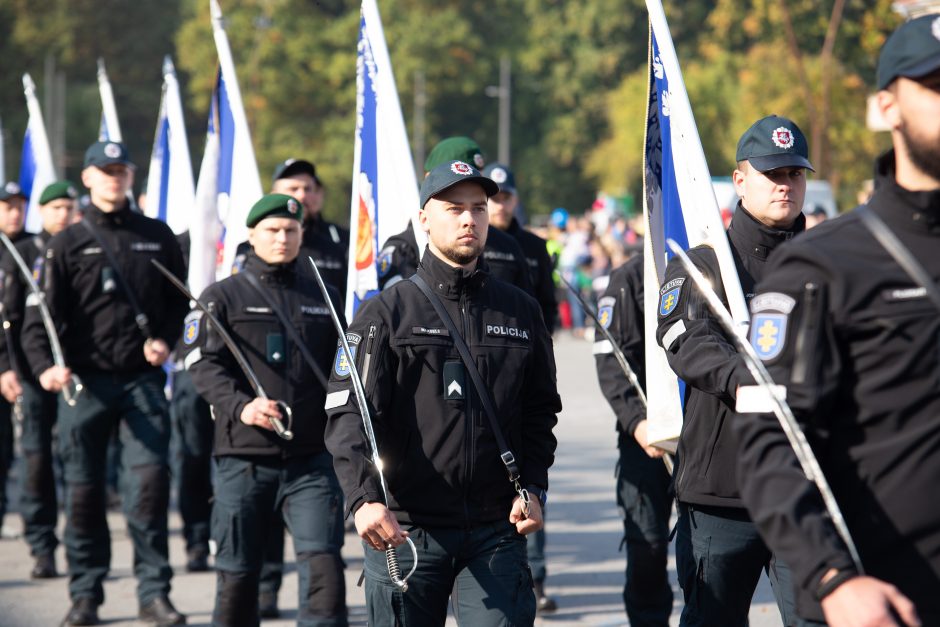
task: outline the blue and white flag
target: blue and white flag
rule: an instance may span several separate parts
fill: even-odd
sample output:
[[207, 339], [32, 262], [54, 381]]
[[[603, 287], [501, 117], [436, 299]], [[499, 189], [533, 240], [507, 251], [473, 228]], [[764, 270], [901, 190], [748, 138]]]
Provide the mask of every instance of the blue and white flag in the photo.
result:
[[[207, 151], [200, 170], [197, 193], [198, 202], [208, 202], [214, 198], [216, 213], [223, 226], [222, 259], [216, 276], [228, 276], [231, 272], [237, 246], [248, 239], [245, 222], [250, 209], [263, 194], [258, 168], [236, 75], [235, 67], [223, 22], [221, 8], [216, 0], [210, 0], [210, 10], [215, 41], [220, 65], [218, 78], [210, 107], [210, 115], [215, 117], [210, 126], [210, 133], [219, 144], [216, 155], [210, 154], [207, 137]], [[203, 181], [203, 174], [211, 164], [207, 164], [206, 159], [216, 160], [214, 189], [209, 189]]]
[[98, 68], [97, 73], [97, 77], [102, 105], [102, 112], [99, 133], [99, 141], [123, 142], [122, 135], [112, 88], [106, 70], [104, 60], [99, 58], [97, 62]]
[[42, 221], [38, 209], [39, 198], [45, 187], [55, 182], [57, 178], [53, 162], [51, 148], [42, 115], [41, 107], [35, 94], [35, 84], [28, 73], [23, 75], [23, 83], [29, 118], [23, 144], [19, 177], [19, 184], [23, 192], [29, 199], [25, 222], [25, 230], [36, 233], [42, 230]]
[[647, 0], [651, 30], [649, 58], [649, 94], [646, 124], [644, 190], [644, 214], [647, 226], [647, 236], [644, 241], [644, 279], [648, 436], [650, 441], [673, 451], [682, 425], [682, 385], [669, 366], [664, 351], [656, 342], [660, 296], [666, 265], [672, 255], [665, 243], [667, 238], [673, 239], [686, 249], [704, 244], [714, 249], [718, 259], [722, 280], [733, 317], [739, 325], [742, 336], [747, 333], [748, 311], [711, 183], [711, 179], [661, 0]]
[[357, 61], [357, 107], [350, 221], [349, 273], [347, 281], [346, 316], [350, 321], [363, 300], [378, 292], [380, 246], [391, 236], [402, 231], [410, 218], [414, 223], [419, 250], [423, 251], [427, 238], [418, 226], [419, 196], [413, 161], [381, 20], [375, 0], [362, 0]]
[[192, 168], [182, 108], [179, 85], [171, 58], [166, 56], [163, 66], [163, 88], [159, 114], [151, 157], [146, 193], [148, 197], [144, 211], [147, 216], [164, 221], [177, 235], [188, 229], [193, 218], [192, 212], [195, 196]]

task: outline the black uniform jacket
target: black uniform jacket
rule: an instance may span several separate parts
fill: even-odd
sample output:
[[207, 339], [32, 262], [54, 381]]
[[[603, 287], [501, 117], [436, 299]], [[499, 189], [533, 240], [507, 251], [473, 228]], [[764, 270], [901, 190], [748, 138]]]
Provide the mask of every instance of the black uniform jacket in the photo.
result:
[[[643, 255], [636, 255], [611, 273], [608, 286], [598, 303], [598, 316], [600, 321], [609, 331], [616, 341], [641, 384], [645, 385], [645, 375], [643, 295]], [[646, 419], [646, 410], [636, 390], [624, 373], [609, 342], [602, 333], [596, 333], [593, 351], [601, 390], [615, 412], [618, 431], [632, 436], [639, 422]]]
[[[316, 263], [325, 282], [336, 289], [341, 294], [345, 294], [347, 279], [349, 236], [348, 230], [318, 218], [304, 220], [301, 249], [297, 260], [309, 267], [308, 256], [312, 257]], [[233, 273], [241, 272], [247, 259], [248, 253], [252, 248], [246, 240], [237, 247]]]
[[[668, 264], [657, 308], [659, 313], [657, 340], [664, 348], [671, 368], [685, 382], [684, 419], [677, 451], [678, 462], [674, 480], [678, 501], [727, 507], [742, 507], [736, 479], [736, 446], [729, 421], [733, 412], [737, 386], [754, 382], [731, 340], [727, 337], [679, 261], [675, 259]], [[775, 248], [805, 229], [805, 220], [801, 213], [790, 230], [778, 230], [765, 226], [749, 214], [739, 203], [727, 232], [741, 285], [746, 298], [752, 297], [754, 285], [764, 275], [768, 257]], [[703, 246], [689, 250], [689, 257], [709, 280], [727, 308], [727, 300], [721, 281], [717, 258], [712, 249]]]
[[[4, 247], [0, 264], [0, 281], [2, 281], [2, 316], [6, 331], [0, 335], [0, 373], [13, 369], [22, 380], [34, 381], [33, 373], [29, 368], [22, 345], [23, 324], [26, 306], [36, 307], [37, 297], [32, 295], [26, 280], [12, 255]], [[33, 275], [34, 280], [37, 280], [44, 258], [45, 248], [52, 236], [48, 232], [44, 231], [38, 235], [22, 232], [14, 239], [16, 249]]]
[[[94, 236], [81, 224], [73, 224], [52, 238], [46, 250], [40, 283], [59, 333], [67, 365], [76, 372], [92, 371], [122, 373], [144, 372], [154, 368], [144, 358], [143, 348], [145, 337], [135, 322], [135, 311], [105, 253]], [[186, 298], [163, 277], [150, 261], [155, 258], [185, 282], [183, 258], [175, 236], [165, 223], [144, 216], [125, 207], [112, 213], [106, 213], [91, 205], [85, 212], [83, 219], [89, 220], [116, 259], [120, 274], [148, 319], [152, 337], [164, 340], [171, 349], [177, 340], [188, 305]], [[26, 311], [22, 343], [32, 371], [37, 377], [53, 363], [48, 339], [37, 307], [29, 307]]]
[[[299, 258], [287, 264], [267, 264], [250, 250], [243, 271], [208, 287], [200, 298], [233, 338], [270, 399], [285, 401], [292, 409], [294, 438], [287, 442], [272, 431], [244, 424], [240, 418], [243, 408], [257, 396], [246, 376], [221, 338], [204, 316], [192, 314], [187, 318], [186, 341], [199, 347], [187, 356], [186, 362], [197, 390], [212, 407], [215, 420], [214, 455], [276, 455], [289, 456], [319, 453], [324, 450], [323, 435], [326, 416], [323, 408], [326, 392], [323, 385], [331, 367], [338, 335], [311, 269], [307, 272]], [[307, 363], [271, 306], [272, 301], [290, 319], [325, 378], [322, 383]], [[259, 278], [266, 295], [261, 295], [245, 278], [247, 272]], [[330, 299], [338, 303], [337, 293], [333, 292]]]
[[[392, 509], [401, 522], [424, 526], [460, 527], [506, 519], [515, 495], [483, 407], [445, 326], [419, 288], [410, 281], [401, 281], [363, 304], [347, 334], [356, 347], [356, 359], [370, 405]], [[472, 274], [449, 266], [427, 250], [417, 272], [438, 295], [465, 340], [491, 396], [505, 438], [518, 461], [524, 485], [548, 488], [547, 470], [553, 464], [556, 441], [552, 432], [561, 403], [557, 392], [552, 344], [535, 300], [518, 289], [490, 276], [483, 261]], [[363, 503], [383, 501], [345, 361], [338, 360], [331, 374], [327, 442], [351, 512]]]
[[[535, 292], [529, 272], [525, 254], [519, 243], [510, 235], [490, 226], [488, 230], [483, 256], [491, 275], [513, 285], [534, 296]], [[411, 222], [403, 232], [389, 238], [384, 245], [380, 254], [378, 271], [380, 288], [384, 289], [400, 280], [409, 278], [416, 272], [419, 262], [418, 250]]]
[[557, 304], [555, 296], [555, 287], [552, 275], [553, 269], [553, 264], [546, 247], [546, 240], [523, 228], [514, 217], [506, 232], [518, 242], [523, 252], [527, 265], [535, 296], [541, 308], [546, 326], [551, 334], [554, 330], [555, 319], [557, 312]]
[[[923, 625], [940, 625], [940, 383], [940, 312], [868, 231], [854, 212], [818, 226], [776, 254], [753, 302], [751, 339], [776, 383], [786, 386], [787, 399], [802, 426], [839, 503], [867, 574], [890, 582], [915, 602]], [[747, 414], [736, 420], [741, 452], [739, 468], [742, 497], [770, 547], [792, 567], [801, 616], [822, 618], [812, 598], [821, 577], [830, 568], [851, 568], [851, 559], [828, 519], [815, 487], [804, 478], [773, 414]], [[940, 279], [940, 192], [909, 192], [894, 182], [893, 154], [880, 158], [875, 194], [867, 206], [882, 219], [925, 268], [935, 283]]]

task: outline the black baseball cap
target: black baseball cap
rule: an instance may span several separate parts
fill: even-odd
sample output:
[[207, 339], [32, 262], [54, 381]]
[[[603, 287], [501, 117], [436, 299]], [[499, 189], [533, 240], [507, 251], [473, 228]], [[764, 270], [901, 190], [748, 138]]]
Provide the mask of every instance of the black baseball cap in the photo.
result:
[[483, 175], [474, 167], [462, 161], [453, 161], [436, 166], [425, 178], [422, 182], [420, 192], [420, 206], [422, 210], [430, 199], [453, 186], [466, 181], [477, 182], [484, 190], [488, 198], [499, 192], [499, 188], [493, 180]]
[[506, 165], [496, 162], [487, 165], [482, 171], [483, 175], [488, 177], [494, 181], [498, 186], [500, 192], [504, 192], [514, 194], [516, 193], [516, 185], [513, 172]]
[[877, 85], [879, 90], [885, 89], [898, 77], [916, 79], [921, 78], [940, 68], [940, 14], [932, 13], [911, 20], [901, 25], [887, 40], [882, 48], [879, 58], [877, 70]]
[[289, 158], [276, 167], [272, 178], [272, 182], [283, 178], [287, 178], [296, 174], [307, 174], [313, 178], [317, 185], [322, 186], [322, 184], [316, 173], [315, 167], [313, 163], [302, 159]]
[[757, 171], [764, 172], [783, 167], [800, 167], [815, 171], [808, 159], [808, 144], [805, 136], [799, 127], [790, 119], [774, 115], [770, 115], [755, 122], [741, 137], [738, 143], [735, 160], [739, 162], [747, 160]]
[[123, 143], [107, 141], [100, 141], [91, 145], [86, 151], [84, 161], [84, 168], [93, 167], [102, 168], [114, 164], [121, 164], [135, 169], [135, 164], [131, 161], [126, 147]]
[[6, 201], [14, 197], [19, 197], [24, 199], [28, 198], [23, 192], [19, 184], [13, 180], [5, 184], [0, 190], [0, 201]]

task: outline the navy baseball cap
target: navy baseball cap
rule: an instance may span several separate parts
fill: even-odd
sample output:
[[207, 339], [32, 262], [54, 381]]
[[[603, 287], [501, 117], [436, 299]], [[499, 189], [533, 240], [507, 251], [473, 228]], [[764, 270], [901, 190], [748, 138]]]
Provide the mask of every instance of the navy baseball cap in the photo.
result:
[[901, 25], [887, 40], [882, 48], [879, 58], [877, 70], [877, 85], [879, 90], [886, 89], [898, 76], [913, 79], [920, 79], [940, 68], [940, 14], [934, 13], [913, 19]]
[[114, 164], [121, 164], [132, 168], [137, 167], [130, 159], [126, 146], [122, 143], [106, 141], [100, 141], [91, 145], [86, 151], [84, 161], [84, 168], [93, 167], [102, 168]]
[[28, 198], [23, 192], [19, 184], [15, 181], [11, 181], [0, 187], [0, 201], [6, 201], [14, 197], [19, 197], [24, 199]]
[[281, 163], [276, 167], [272, 178], [272, 182], [283, 178], [287, 178], [296, 174], [307, 174], [313, 178], [316, 183], [322, 187], [322, 183], [318, 177], [313, 163], [305, 160], [300, 159], [290, 158]]
[[500, 192], [504, 192], [514, 194], [516, 193], [516, 185], [513, 172], [506, 165], [499, 163], [490, 163], [482, 171], [483, 175], [488, 177], [494, 181], [498, 186]]
[[805, 136], [799, 127], [790, 119], [774, 115], [770, 115], [755, 122], [741, 137], [738, 143], [735, 160], [739, 162], [747, 160], [757, 171], [764, 172], [783, 167], [800, 167], [815, 171], [808, 158], [808, 144]]
[[483, 175], [474, 167], [462, 161], [453, 161], [436, 166], [425, 178], [422, 182], [420, 192], [420, 207], [423, 209], [429, 200], [435, 196], [459, 183], [467, 181], [478, 183], [486, 193], [488, 198], [499, 192], [499, 188], [493, 180]]

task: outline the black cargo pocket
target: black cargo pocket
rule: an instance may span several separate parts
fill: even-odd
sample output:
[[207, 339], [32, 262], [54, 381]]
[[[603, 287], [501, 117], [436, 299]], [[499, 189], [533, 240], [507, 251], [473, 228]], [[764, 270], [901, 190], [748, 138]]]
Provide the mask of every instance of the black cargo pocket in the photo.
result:
[[526, 563], [520, 572], [519, 582], [515, 596], [515, 611], [511, 618], [511, 625], [514, 627], [531, 627], [534, 623], [536, 612], [536, 601], [534, 592], [533, 579], [529, 565]]

